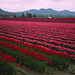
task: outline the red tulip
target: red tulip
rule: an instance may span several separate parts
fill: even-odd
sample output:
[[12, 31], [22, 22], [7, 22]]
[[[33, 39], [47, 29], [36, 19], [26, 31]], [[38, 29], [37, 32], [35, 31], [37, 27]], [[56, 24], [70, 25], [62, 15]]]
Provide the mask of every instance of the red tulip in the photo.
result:
[[17, 64], [14, 65], [17, 66]]
[[0, 60], [1, 62], [1, 58]]
[[22, 67], [22, 65], [19, 66]]

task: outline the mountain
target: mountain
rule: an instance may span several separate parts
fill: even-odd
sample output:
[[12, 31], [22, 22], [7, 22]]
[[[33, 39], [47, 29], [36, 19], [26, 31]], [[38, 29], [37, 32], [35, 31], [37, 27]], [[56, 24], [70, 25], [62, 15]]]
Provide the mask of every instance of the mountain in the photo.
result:
[[49, 8], [50, 9], [45, 9], [41, 8], [43, 9], [37, 10], [33, 9], [28, 11], [24, 11], [25, 15], [26, 13], [37, 14], [50, 15], [59, 15], [61, 13], [57, 11]]
[[43, 8], [39, 10], [33, 9], [21, 12], [11, 12], [5, 11], [1, 9], [0, 10], [0, 14], [15, 14], [19, 16], [24, 12], [26, 14], [27, 13], [36, 14], [49, 15], [74, 15], [75, 17], [75, 12], [72, 12], [68, 10], [59, 11], [51, 9], [52, 8], [47, 9], [43, 9]]
[[0, 9], [0, 14], [13, 14], [13, 12], [3, 11], [5, 10]]
[[75, 12], [72, 12], [68, 10], [64, 10], [62, 11], [58, 11], [63, 15], [75, 15]]

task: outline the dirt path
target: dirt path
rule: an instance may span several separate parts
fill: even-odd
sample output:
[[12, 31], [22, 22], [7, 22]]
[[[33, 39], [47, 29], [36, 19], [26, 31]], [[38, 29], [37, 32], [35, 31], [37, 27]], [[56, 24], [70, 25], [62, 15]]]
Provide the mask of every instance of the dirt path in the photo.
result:
[[[17, 75], [48, 75], [47, 73], [45, 74], [46, 73], [41, 73], [31, 70], [30, 69], [26, 67], [22, 67], [22, 68], [17, 67], [16, 70], [18, 71]], [[51, 74], [51, 71], [49, 75], [75, 75], [75, 74], [69, 73], [71, 72], [67, 69], [65, 70], [61, 70], [57, 68], [53, 67], [52, 69], [51, 67], [52, 72]], [[71, 65], [74, 66], [75, 66], [75, 65]]]

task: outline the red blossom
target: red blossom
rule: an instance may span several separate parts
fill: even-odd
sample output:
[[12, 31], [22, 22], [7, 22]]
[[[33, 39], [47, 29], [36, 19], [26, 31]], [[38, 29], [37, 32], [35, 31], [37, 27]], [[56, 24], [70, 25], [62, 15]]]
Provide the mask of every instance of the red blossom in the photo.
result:
[[4, 60], [4, 62], [7, 62], [7, 60]]
[[1, 58], [0, 60], [1, 62]]
[[52, 62], [49, 63], [52, 64]]
[[14, 65], [17, 66], [17, 64]]
[[19, 66], [22, 67], [22, 65]]
[[47, 61], [47, 63], [50, 63], [50, 61]]

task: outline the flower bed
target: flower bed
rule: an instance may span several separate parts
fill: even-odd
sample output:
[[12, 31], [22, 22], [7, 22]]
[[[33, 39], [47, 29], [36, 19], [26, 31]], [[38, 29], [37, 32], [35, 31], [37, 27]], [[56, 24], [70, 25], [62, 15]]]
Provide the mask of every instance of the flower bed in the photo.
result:
[[[75, 62], [75, 38], [74, 33], [75, 35], [74, 28], [75, 28], [74, 25], [75, 25], [73, 22], [72, 24], [66, 23], [49, 23], [41, 22], [43, 23], [39, 22], [32, 22], [16, 21], [6, 21], [0, 20], [1, 24], [0, 22], [0, 50], [4, 55], [7, 54], [8, 56], [12, 56], [12, 59], [16, 59], [16, 63], [18, 63], [22, 68], [22, 64], [24, 66], [30, 67], [28, 68], [33, 69], [37, 71], [44, 72], [47, 65], [50, 66], [55, 66], [61, 69], [65, 69], [69, 67], [69, 65], [71, 62]], [[4, 60], [4, 62], [9, 62], [11, 61]], [[17, 64], [14, 65], [17, 66]]]

